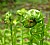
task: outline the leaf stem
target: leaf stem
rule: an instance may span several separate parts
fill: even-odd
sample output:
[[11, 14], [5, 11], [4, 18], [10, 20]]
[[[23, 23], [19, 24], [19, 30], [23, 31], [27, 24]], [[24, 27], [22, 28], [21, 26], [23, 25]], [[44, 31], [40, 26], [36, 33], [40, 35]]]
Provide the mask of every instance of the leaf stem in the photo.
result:
[[30, 30], [31, 37], [30, 38], [30, 45], [33, 45], [32, 42], [33, 44], [32, 39], [33, 41], [32, 36], [32, 30]]
[[13, 45], [13, 39], [12, 28], [12, 20], [10, 16], [9, 21], [10, 19], [10, 25], [11, 35], [12, 45]]
[[13, 40], [12, 29], [12, 24], [10, 24], [11, 35], [12, 45], [13, 45]]
[[42, 21], [43, 26], [42, 27], [41, 39], [43, 39], [40, 41], [40, 45], [43, 45], [44, 38], [43, 40], [44, 37], [44, 21]]
[[23, 29], [22, 31], [22, 45], [23, 45]]

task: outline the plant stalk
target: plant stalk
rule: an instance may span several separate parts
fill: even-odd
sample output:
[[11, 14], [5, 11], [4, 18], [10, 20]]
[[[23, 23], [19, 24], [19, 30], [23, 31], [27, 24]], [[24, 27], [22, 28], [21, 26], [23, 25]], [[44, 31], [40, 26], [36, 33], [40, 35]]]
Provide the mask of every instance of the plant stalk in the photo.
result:
[[22, 31], [22, 45], [23, 45], [23, 29]]
[[40, 45], [43, 45], [44, 38], [43, 40], [44, 36], [44, 21], [42, 21], [43, 27], [42, 25], [42, 29], [41, 38]]
[[14, 45], [16, 45], [16, 28], [15, 26], [15, 30], [14, 33], [15, 31], [14, 36], [15, 36], [14, 41]]
[[32, 32], [32, 30], [30, 30], [31, 37], [30, 40], [30, 45], [33, 45], [32, 42], [33, 44], [32, 40], [33, 42], [32, 35], [33, 37]]
[[10, 16], [9, 21], [10, 19], [10, 25], [11, 35], [12, 45], [13, 45], [13, 36], [12, 32], [13, 34], [12, 27], [12, 20]]
[[10, 24], [11, 35], [12, 45], [13, 45], [13, 40], [12, 29], [12, 24]]

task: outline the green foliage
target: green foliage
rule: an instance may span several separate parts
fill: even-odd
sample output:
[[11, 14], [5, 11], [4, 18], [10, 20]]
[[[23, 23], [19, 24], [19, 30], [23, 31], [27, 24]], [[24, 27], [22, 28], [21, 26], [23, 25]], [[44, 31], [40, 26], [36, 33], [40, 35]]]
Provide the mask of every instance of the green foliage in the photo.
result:
[[6, 18], [4, 19], [5, 23], [10, 23], [10, 22], [12, 18], [12, 14], [9, 12], [7, 12], [4, 17]]
[[[23, 8], [24, 9], [18, 10], [16, 12], [16, 18], [14, 18], [11, 12], [7, 12], [4, 16], [4, 21], [6, 24], [5, 23], [5, 27], [7, 23], [8, 25], [7, 24], [8, 28], [4, 30], [0, 30], [0, 44], [3, 45], [50, 45], [49, 42], [48, 43], [45, 39], [44, 41], [44, 37], [49, 37], [49, 33], [47, 33], [47, 28], [45, 28], [44, 21], [44, 17], [41, 12], [35, 9], [27, 10]], [[45, 29], [46, 29], [46, 30], [45, 31]], [[46, 42], [47, 42], [47, 43], [46, 44]]]

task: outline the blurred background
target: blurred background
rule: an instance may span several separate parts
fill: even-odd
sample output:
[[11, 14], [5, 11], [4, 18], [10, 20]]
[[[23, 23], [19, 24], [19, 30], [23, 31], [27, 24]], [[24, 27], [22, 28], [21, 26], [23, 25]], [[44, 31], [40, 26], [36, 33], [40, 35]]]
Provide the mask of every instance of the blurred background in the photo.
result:
[[[46, 17], [44, 21], [45, 21], [45, 23], [48, 23], [48, 26], [50, 21], [49, 21], [50, 20], [50, 0], [0, 0], [0, 29], [4, 29], [4, 25], [3, 24], [5, 23], [3, 21], [1, 22], [1, 17], [3, 19], [3, 16], [7, 11], [11, 11], [15, 16], [16, 12], [18, 9], [25, 8], [26, 9], [29, 10], [29, 9], [38, 9], [38, 10], [41, 10], [43, 14]], [[49, 19], [49, 20], [48, 19]], [[49, 22], [48, 21], [49, 21]], [[2, 25], [2, 26], [1, 26]], [[50, 28], [50, 27], [49, 28]]]

